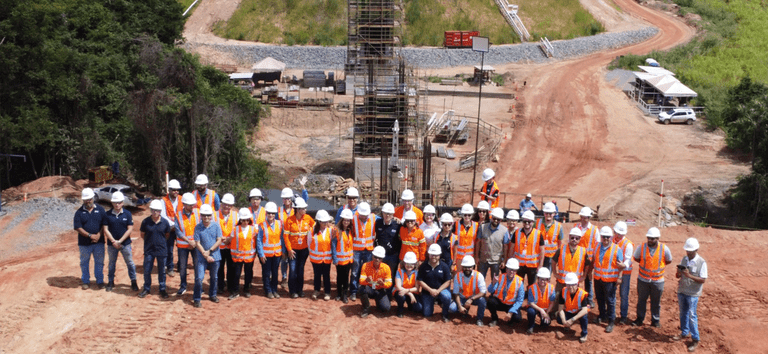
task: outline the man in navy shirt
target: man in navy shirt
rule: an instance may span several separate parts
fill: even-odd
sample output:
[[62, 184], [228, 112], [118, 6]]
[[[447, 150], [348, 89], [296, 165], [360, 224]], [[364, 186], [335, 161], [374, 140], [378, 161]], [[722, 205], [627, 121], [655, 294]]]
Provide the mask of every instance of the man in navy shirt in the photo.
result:
[[195, 265], [194, 306], [198, 308], [202, 307], [201, 303], [202, 291], [202, 282], [207, 268], [210, 278], [209, 284], [209, 299], [213, 302], [218, 303], [217, 290], [217, 276], [221, 258], [219, 247], [222, 240], [222, 232], [220, 226], [217, 222], [212, 222], [213, 218], [213, 208], [207, 204], [203, 204], [200, 208], [201, 222], [195, 227], [194, 236], [196, 252]]
[[399, 236], [399, 231], [401, 226], [394, 218], [395, 208], [391, 203], [385, 203], [382, 208], [382, 218], [376, 220], [374, 225], [376, 237], [375, 242], [375, 246], [382, 246], [385, 250], [385, 256], [383, 262], [389, 266], [392, 274], [392, 279], [394, 279], [398, 269], [399, 261], [399, 255], [401, 250], [402, 242]]
[[98, 288], [103, 290], [104, 238], [100, 232], [102, 225], [105, 212], [102, 207], [94, 203], [94, 194], [93, 190], [89, 188], [85, 188], [80, 195], [83, 202], [82, 207], [77, 210], [73, 220], [74, 228], [78, 234], [78, 243], [80, 255], [81, 278], [82, 282], [82, 289], [85, 290], [89, 288], [90, 280], [90, 273], [89, 271], [91, 255], [93, 255], [94, 263], [94, 271]]
[[151, 283], [151, 273], [153, 268], [153, 264], [156, 258], [158, 268], [158, 279], [160, 294], [162, 298], [167, 299], [169, 296], [166, 290], [166, 265], [167, 249], [168, 245], [167, 241], [170, 237], [171, 227], [167, 219], [161, 217], [164, 203], [159, 200], [153, 200], [150, 204], [151, 216], [143, 220], [140, 227], [141, 237], [144, 241], [144, 283], [142, 292], [137, 297], [143, 298], [150, 293]]
[[444, 322], [448, 321], [447, 315], [449, 307], [451, 303], [451, 296], [449, 288], [451, 283], [451, 271], [449, 266], [444, 262], [440, 260], [442, 252], [441, 247], [436, 244], [431, 244], [427, 252], [429, 257], [429, 261], [422, 263], [418, 270], [417, 276], [417, 280], [421, 288], [421, 300], [423, 313], [425, 317], [431, 317], [434, 312], [434, 305], [436, 298], [442, 307], [442, 315]]
[[118, 191], [112, 194], [111, 202], [113, 207], [105, 216], [103, 220], [103, 231], [108, 241], [108, 245], [107, 250], [109, 258], [108, 269], [108, 283], [105, 291], [112, 291], [114, 287], [114, 282], [117, 258], [118, 251], [121, 253], [128, 269], [128, 274], [131, 281], [131, 288], [134, 292], [139, 290], [136, 280], [136, 271], [132, 256], [131, 240], [130, 235], [133, 229], [133, 225], [132, 214], [123, 208], [124, 195]]

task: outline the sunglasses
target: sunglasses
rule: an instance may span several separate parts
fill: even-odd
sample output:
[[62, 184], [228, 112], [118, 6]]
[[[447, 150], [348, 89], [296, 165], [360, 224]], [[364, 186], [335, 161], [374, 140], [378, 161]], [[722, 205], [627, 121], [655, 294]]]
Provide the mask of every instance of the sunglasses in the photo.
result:
[[276, 215], [276, 213], [272, 213], [269, 212], [265, 214], [269, 215]]
[[524, 221], [522, 222], [527, 224], [528, 223], [533, 223], [533, 221], [528, 220], [524, 220], [526, 221]]

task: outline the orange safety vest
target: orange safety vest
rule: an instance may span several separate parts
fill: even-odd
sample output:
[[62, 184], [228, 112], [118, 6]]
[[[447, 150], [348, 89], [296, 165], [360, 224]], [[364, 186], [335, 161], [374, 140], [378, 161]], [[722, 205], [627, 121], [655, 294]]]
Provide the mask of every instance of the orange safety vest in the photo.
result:
[[262, 244], [263, 252], [265, 257], [278, 257], [282, 255], [282, 242], [281, 238], [283, 229], [282, 222], [276, 219], [271, 227], [266, 221], [261, 225], [262, 237]]
[[[222, 232], [222, 237], [226, 238], [230, 236], [238, 222], [238, 216], [236, 212], [231, 208], [228, 218], [219, 211], [218, 214], [218, 221], [220, 225]], [[220, 245], [220, 249], [226, 249], [230, 248], [230, 244], [226, 244], [222, 242]]]
[[266, 212], [264, 208], [260, 206], [259, 207], [258, 209], [254, 211], [252, 207], [248, 207], [251, 212], [253, 216], [253, 221], [255, 225], [258, 225], [266, 221]]
[[566, 244], [561, 247], [557, 265], [557, 271], [556, 278], [558, 283], [564, 283], [565, 275], [570, 272], [575, 272], [580, 278], [583, 274], [585, 265], [585, 261], [587, 253], [586, 249], [580, 246], [576, 246], [576, 251], [572, 255], [568, 244]]
[[469, 280], [465, 282], [465, 278], [463, 272], [459, 272], [455, 275], [454, 284], [460, 288], [460, 294], [467, 298], [472, 296], [479, 292], [479, 274], [477, 271], [473, 270]]
[[[366, 285], [371, 286], [375, 289], [383, 289], [390, 288], [392, 285], [391, 272], [389, 266], [385, 263], [381, 262], [379, 268], [375, 269], [373, 265], [373, 260], [364, 264], [361, 270], [359, 281], [360, 285]], [[369, 276], [375, 284], [367, 282]]]
[[375, 239], [374, 230], [375, 230], [374, 225], [375, 215], [370, 213], [365, 223], [361, 223], [357, 214], [353, 218], [354, 233], [353, 238], [353, 251], [361, 251], [365, 250], [372, 251], [374, 247], [374, 237]]
[[337, 261], [337, 265], [344, 265], [349, 264], [353, 262], [352, 235], [348, 230], [343, 232], [339, 231], [332, 234], [336, 239], [336, 246], [335, 250]]
[[291, 208], [290, 212], [286, 212], [283, 206], [281, 206], [278, 210], [277, 216], [284, 225], [285, 222], [288, 218], [289, 217], [294, 215], [294, 210], [295, 209]]
[[[507, 284], [507, 272], [501, 275], [498, 283], [493, 295], [497, 297], [500, 300], [506, 305], [512, 305], [515, 300], [515, 295], [517, 291], [518, 287], [522, 286], [522, 279], [519, 275], [515, 275], [510, 285]], [[504, 287], [508, 287], [506, 291], [504, 291]]]
[[568, 296], [568, 289], [563, 287], [562, 292], [563, 296], [565, 299], [565, 311], [574, 314], [578, 312], [582, 307], [581, 305], [584, 299], [589, 294], [584, 290], [578, 287], [576, 295], [572, 297]]
[[[181, 229], [184, 233], [187, 239], [194, 239], [194, 230], [200, 219], [199, 209], [195, 208], [189, 216], [186, 216], [183, 211], [178, 214], [177, 221], [181, 227]], [[188, 242], [181, 238], [181, 235], [177, 235], [176, 242], [178, 248], [188, 249], [191, 248]]]
[[207, 191], [204, 201], [201, 197], [198, 191], [199, 190], [194, 190], [193, 193], [196, 198], [197, 202], [197, 208], [199, 208], [204, 204], [209, 204], [215, 211], [215, 199], [214, 197], [216, 193], [214, 190], [208, 189], [205, 191]]
[[402, 281], [402, 288], [406, 289], [410, 289], [416, 287], [416, 282], [417, 270], [415, 269], [409, 272], [411, 273], [407, 275], [407, 271], [402, 268], [398, 270], [399, 277]]
[[461, 222], [457, 222], [455, 228], [455, 234], [458, 235], [458, 243], [456, 247], [456, 264], [460, 264], [464, 256], [474, 254], [474, 247], [477, 235], [477, 230], [478, 226], [477, 222], [471, 221], [470, 228], [465, 228]]
[[[415, 213], [417, 218], [416, 222], [417, 226], [421, 224], [423, 221], [423, 213], [419, 208], [414, 205], [411, 210]], [[394, 217], [399, 218], [397, 219], [403, 220], [404, 212], [405, 214], [404, 205], [399, 205], [395, 210]]]
[[284, 226], [284, 231], [287, 235], [286, 240], [286, 250], [302, 250], [308, 248], [306, 237], [307, 239], [307, 234], [315, 225], [314, 219], [305, 213], [301, 220], [298, 220], [295, 214], [287, 219]]
[[167, 195], [162, 198], [165, 204], [166, 215], [167, 215], [169, 219], [174, 220], [176, 219], [178, 214], [180, 214], [183, 209], [183, 203], [181, 203], [181, 196], [177, 196], [176, 201], [176, 206], [174, 209], [173, 203], [168, 195]]
[[[633, 244], [625, 235], [620, 242], [617, 245], [621, 251], [625, 256], [626, 252], [626, 248], [629, 244], [633, 246]], [[632, 273], [632, 263], [630, 258], [630, 260], [629, 267], [625, 268], [622, 272], [623, 275], [630, 274]], [[630, 255], [631, 259], [632, 255]]]
[[249, 263], [253, 262], [256, 256], [255, 240], [258, 230], [258, 226], [246, 225], [244, 229], [242, 226], [237, 226], [234, 231], [235, 237], [230, 245], [231, 249], [231, 255], [234, 262], [242, 262]]
[[618, 280], [620, 273], [616, 259], [617, 255], [616, 254], [619, 250], [615, 244], [611, 243], [610, 247], [604, 254], [602, 258], [600, 256], [600, 250], [602, 246], [596, 248], [593, 255], [594, 273], [594, 279], [603, 281], [604, 282], [615, 282]]
[[[489, 192], [488, 187], [488, 182], [486, 181], [483, 185], [481, 191], [489, 195], [493, 195], [495, 193], [500, 191], [497, 184], [494, 179], [494, 181], [490, 181], [492, 182], [491, 190]], [[499, 203], [500, 196], [497, 196], [490, 205], [491, 209], [498, 207]], [[488, 198], [484, 195], [480, 197], [482, 201], [483, 200], [488, 201]]]
[[426, 242], [422, 230], [415, 226], [413, 231], [409, 232], [407, 227], [401, 227], [400, 234], [402, 245], [400, 252], [399, 258], [402, 262], [406, 253], [410, 251], [414, 253], [419, 261], [424, 261], [426, 252]]
[[529, 286], [529, 290], [533, 298], [535, 304], [541, 308], [546, 310], [550, 305], [550, 300], [551, 294], [555, 291], [553, 285], [548, 283], [543, 291], [538, 287], [538, 282], [536, 282]]
[[577, 223], [576, 225], [583, 233], [578, 246], [584, 247], [590, 255], [594, 250], [597, 245], [600, 236], [596, 226], [590, 223], [588, 228], [586, 230], [582, 229], [581, 224]]
[[655, 252], [651, 254], [646, 242], [641, 245], [641, 256], [639, 264], [638, 262], [639, 270], [639, 277], [652, 281], [659, 281], [663, 280], [663, 276], [666, 265], [664, 254], [664, 244], [658, 242]]
[[309, 257], [311, 262], [320, 264], [322, 263], [329, 264], [332, 262], [331, 245], [331, 238], [332, 228], [328, 226], [325, 230], [317, 234], [313, 233], [309, 245]]
[[515, 233], [514, 258], [518, 259], [521, 266], [538, 268], [538, 259], [541, 252], [540, 247], [540, 235], [539, 230], [532, 228], [530, 234], [526, 237], [522, 229], [518, 229]]
[[558, 246], [558, 238], [561, 232], [563, 224], [553, 219], [553, 223], [547, 228], [543, 219], [539, 219], [538, 222], [537, 228], [545, 239], [545, 244], [543, 252], [545, 257], [552, 257], [557, 250]]

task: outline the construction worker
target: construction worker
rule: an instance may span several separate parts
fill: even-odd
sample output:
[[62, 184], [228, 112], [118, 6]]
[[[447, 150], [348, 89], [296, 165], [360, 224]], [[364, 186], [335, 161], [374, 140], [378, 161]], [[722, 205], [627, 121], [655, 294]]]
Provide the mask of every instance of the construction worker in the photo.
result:
[[402, 246], [401, 240], [399, 236], [399, 231], [401, 226], [394, 218], [395, 209], [392, 204], [387, 203], [382, 206], [382, 218], [377, 220], [374, 225], [376, 235], [374, 245], [383, 247], [385, 251], [384, 263], [386, 263], [393, 274], [389, 274], [391, 278], [394, 278], [394, 274], [397, 270], [399, 261], [399, 257]]
[[519, 205], [519, 213], [522, 214], [526, 212], [527, 211], [532, 211], [533, 209], [538, 210], [538, 209], [535, 204], [536, 203], [532, 201], [532, 194], [528, 193], [523, 200], [522, 199]]
[[559, 309], [557, 315], [558, 322], [565, 327], [569, 328], [578, 320], [581, 330], [579, 342], [583, 343], [587, 341], [588, 327], [588, 319], [587, 315], [590, 309], [586, 291], [579, 287], [579, 276], [575, 273], [567, 273], [563, 280], [567, 286], [558, 293]]
[[653, 227], [648, 230], [646, 235], [647, 241], [638, 247], [634, 252], [633, 259], [637, 262], [639, 269], [637, 284], [638, 299], [637, 308], [637, 319], [631, 324], [634, 326], [642, 326], [645, 317], [648, 298], [650, 297], [651, 304], [652, 326], [660, 329], [660, 303], [664, 288], [664, 272], [666, 265], [671, 263], [673, 259], [670, 249], [664, 244], [659, 242], [660, 232], [658, 228]]
[[359, 291], [363, 310], [360, 316], [364, 318], [368, 316], [370, 312], [370, 298], [374, 299], [376, 303], [376, 307], [383, 312], [388, 312], [391, 307], [391, 301], [389, 297], [390, 292], [389, 290], [392, 286], [392, 282], [391, 271], [388, 265], [383, 262], [386, 252], [383, 246], [376, 246], [372, 253], [372, 261], [364, 264], [362, 268], [359, 280], [361, 287]]
[[476, 208], [476, 214], [473, 216], [472, 220], [476, 222], [480, 225], [486, 224], [486, 223], [490, 222], [490, 218], [489, 214], [490, 210], [490, 206], [488, 202], [481, 200], [478, 204]]
[[234, 265], [230, 250], [230, 244], [234, 237], [234, 230], [238, 222], [238, 213], [234, 206], [235, 202], [234, 196], [230, 193], [226, 193], [221, 199], [221, 208], [218, 212], [215, 218], [219, 224], [222, 231], [222, 241], [220, 245], [221, 261], [217, 276], [218, 282], [218, 292], [223, 294], [225, 289], [230, 289], [227, 286], [228, 279], [226, 275], [234, 270]]
[[536, 227], [540, 232], [545, 242], [543, 253], [544, 253], [544, 261], [542, 266], [549, 269], [551, 272], [552, 266], [552, 258], [557, 249], [561, 248], [564, 236], [563, 225], [559, 221], [555, 220], [556, 208], [554, 204], [550, 202], [545, 204], [542, 209], [544, 217], [538, 220]]
[[[445, 262], [450, 269], [452, 262], [452, 251], [458, 242], [456, 235], [452, 233], [454, 218], [448, 213], [443, 213], [440, 218], [440, 222], [441, 228], [440, 232], [436, 235], [434, 244], [439, 245], [441, 249], [440, 261]], [[432, 246], [431, 244], [428, 249]]]
[[412, 211], [407, 211], [404, 216], [404, 226], [400, 228], [399, 236], [402, 244], [399, 256], [399, 260], [402, 261], [407, 252], [412, 252], [416, 254], [419, 262], [424, 261], [427, 249], [423, 233], [416, 223], [416, 214]]
[[204, 204], [211, 205], [214, 211], [218, 211], [220, 207], [220, 198], [216, 191], [207, 188], [209, 181], [205, 174], [201, 174], [196, 177], [195, 184], [195, 191], [193, 191], [193, 194], [196, 199], [196, 207], [199, 208]]
[[700, 338], [698, 327], [698, 322], [697, 307], [702, 291], [703, 285], [708, 277], [707, 264], [703, 258], [698, 255], [699, 243], [697, 239], [693, 238], [688, 238], [683, 247], [686, 252], [686, 257], [683, 258], [677, 268], [676, 276], [679, 280], [678, 289], [678, 298], [680, 317], [680, 323], [681, 333], [675, 336], [673, 340], [678, 341], [691, 336], [691, 341], [687, 349], [691, 352], [695, 351], [699, 344]]
[[347, 294], [349, 290], [350, 271], [353, 263], [353, 235], [354, 231], [352, 224], [354, 215], [352, 209], [344, 209], [341, 213], [341, 221], [337, 224], [336, 229], [331, 238], [331, 248], [332, 262], [336, 267], [337, 301], [341, 300], [346, 304], [348, 301]]
[[453, 313], [458, 312], [462, 314], [469, 314], [470, 308], [472, 304], [476, 303], [477, 307], [477, 325], [482, 327], [486, 303], [485, 295], [487, 290], [483, 276], [474, 270], [475, 264], [474, 256], [468, 255], [462, 258], [461, 265], [462, 271], [455, 274], [453, 282], [453, 297], [454, 301], [449, 308], [449, 313]]
[[262, 279], [266, 297], [270, 299], [277, 298], [281, 298], [277, 291], [279, 265], [282, 255], [284, 232], [283, 224], [277, 217], [278, 210], [276, 204], [272, 202], [268, 202], [265, 206], [266, 216], [266, 221], [259, 226], [259, 231], [256, 240], [256, 249], [262, 268]]
[[513, 257], [520, 261], [520, 269], [518, 273], [521, 278], [527, 277], [528, 286], [532, 285], [535, 281], [537, 270], [542, 266], [544, 258], [543, 249], [544, 251], [545, 241], [538, 229], [534, 228], [535, 218], [533, 212], [529, 210], [523, 213], [522, 218], [523, 224], [523, 228], [516, 231], [511, 238], [512, 247], [514, 251]]
[[598, 324], [602, 322], [607, 323], [605, 333], [612, 333], [615, 323], [615, 304], [616, 286], [621, 272], [625, 266], [623, 262], [623, 255], [620, 248], [612, 242], [613, 234], [612, 230], [610, 226], [603, 226], [600, 231], [601, 239], [601, 244], [595, 250], [593, 254], [594, 280], [595, 295], [597, 300], [599, 312], [596, 322]]
[[[593, 211], [588, 207], [584, 207], [579, 211], [580, 222], [575, 224], [575, 227], [579, 228], [582, 236], [579, 245], [580, 246], [586, 249], [588, 255], [592, 255], [599, 242], [599, 232], [597, 226], [593, 225], [590, 221]], [[590, 268], [584, 277], [585, 286], [584, 288], [588, 293], [588, 298], [591, 306], [594, 307], [594, 303], [593, 299], [594, 293], [591, 270]]]
[[264, 208], [260, 204], [263, 198], [261, 191], [257, 188], [253, 188], [249, 194], [249, 200], [250, 206], [249, 208], [252, 214], [252, 220], [255, 225], [261, 225], [266, 219], [266, 213]]
[[434, 312], [434, 306], [436, 299], [442, 307], [442, 317], [444, 322], [448, 322], [448, 317], [449, 307], [452, 303], [450, 290], [451, 278], [451, 271], [450, 266], [441, 260], [443, 251], [438, 244], [432, 244], [428, 250], [428, 262], [422, 263], [418, 270], [417, 279], [421, 292], [421, 304], [424, 317], [431, 317]]
[[487, 298], [488, 296], [488, 308], [491, 314], [492, 321], [490, 323], [491, 328], [497, 325], [498, 318], [497, 311], [503, 311], [510, 314], [509, 324], [511, 325], [522, 320], [520, 309], [525, 299], [525, 287], [522, 279], [516, 273], [519, 268], [519, 264], [518, 260], [514, 258], [509, 258], [505, 264], [506, 272], [502, 274], [498, 281], [494, 281], [488, 289]]
[[233, 269], [228, 271], [228, 284], [230, 295], [228, 299], [233, 300], [239, 296], [239, 283], [240, 277], [244, 269], [244, 280], [243, 293], [246, 298], [250, 298], [250, 286], [253, 279], [253, 267], [256, 256], [256, 238], [259, 232], [258, 226], [253, 224], [253, 213], [247, 208], [241, 208], [238, 213], [238, 224], [232, 232], [232, 238], [229, 243], [229, 247], [232, 259]]
[[315, 221], [306, 212], [307, 205], [303, 197], [296, 197], [294, 208], [295, 213], [288, 218], [284, 226], [286, 254], [289, 260], [289, 291], [291, 298], [303, 297], [304, 271], [306, 261], [309, 256], [308, 241], [315, 225]]
[[180, 192], [181, 188], [180, 183], [175, 179], [171, 179], [168, 184], [168, 194], [162, 198], [162, 207], [161, 216], [168, 222], [171, 227], [170, 237], [168, 237], [166, 250], [168, 251], [165, 260], [166, 264], [164, 266], [168, 276], [174, 276], [174, 260], [173, 252], [175, 243], [176, 235], [175, 221], [177, 220], [177, 214], [180, 213], [183, 208]]
[[353, 217], [353, 262], [351, 272], [350, 297], [352, 301], [356, 301], [356, 295], [358, 291], [359, 285], [360, 270], [363, 264], [371, 261], [372, 254], [371, 253], [374, 247], [375, 231], [375, 225], [378, 218], [375, 214], [371, 214], [371, 210], [370, 206], [366, 201], [359, 204], [357, 212]]
[[337, 231], [331, 223], [333, 219], [330, 216], [325, 210], [319, 210], [315, 217], [316, 223], [308, 241], [309, 249], [309, 257], [313, 267], [314, 279], [314, 291], [311, 299], [315, 300], [319, 297], [322, 283], [324, 292], [324, 300], [329, 302], [331, 289], [330, 274], [330, 267], [332, 260], [331, 241]]
[[150, 294], [151, 286], [151, 274], [156, 259], [158, 268], [157, 274], [161, 298], [167, 299], [169, 296], [166, 290], [166, 265], [165, 258], [167, 254], [167, 239], [171, 237], [170, 234], [171, 227], [167, 219], [162, 217], [164, 202], [156, 199], [151, 201], [149, 207], [152, 214], [143, 220], [140, 226], [140, 235], [144, 243], [144, 260], [143, 265], [144, 279], [143, 290], [137, 297], [143, 298]]
[[340, 207], [337, 211], [335, 218], [335, 223], [338, 224], [341, 220], [341, 214], [343, 210], [352, 210], [353, 214], [357, 212], [358, 206], [359, 193], [358, 189], [354, 187], [347, 188], [346, 194], [347, 204]]
[[214, 210], [209, 204], [203, 204], [199, 210], [201, 221], [195, 228], [194, 235], [196, 253], [195, 262], [195, 281], [193, 299], [194, 303], [194, 307], [198, 308], [202, 307], [201, 303], [202, 291], [202, 284], [206, 270], [209, 270], [209, 300], [215, 303], [219, 302], [217, 295], [217, 277], [221, 259], [219, 246], [222, 241], [222, 233], [219, 223], [213, 222]]
[[[520, 220], [520, 215], [517, 210], [512, 209], [507, 212], [506, 219], [506, 224], [508, 232], [510, 237], [516, 233], [518, 228], [518, 224]], [[511, 244], [506, 244], [504, 248], [504, 259], [513, 258], [514, 254], [514, 249]]]
[[88, 188], [84, 188], [81, 193], [82, 206], [76, 212], [73, 219], [74, 229], [78, 234], [78, 243], [80, 260], [82, 288], [84, 290], [89, 289], [90, 279], [90, 259], [92, 254], [94, 261], [94, 271], [98, 288], [103, 289], [104, 244], [105, 240], [102, 231], [103, 219], [106, 213], [102, 207], [94, 202], [94, 193], [92, 189]]
[[396, 274], [394, 286], [394, 297], [398, 307], [397, 312], [397, 317], [402, 318], [404, 305], [407, 302], [409, 310], [416, 312], [422, 312], [422, 307], [419, 294], [420, 290], [417, 281], [417, 272], [416, 265], [418, 261], [416, 254], [410, 251], [405, 254], [403, 261], [404, 267], [398, 270]]
[[117, 191], [112, 194], [111, 201], [112, 209], [106, 213], [103, 222], [102, 231], [106, 237], [108, 246], [107, 251], [109, 257], [108, 270], [108, 283], [106, 287], [106, 291], [112, 291], [114, 287], [114, 282], [117, 258], [118, 252], [121, 253], [128, 269], [128, 274], [131, 281], [131, 290], [135, 291], [139, 291], [136, 279], [136, 269], [133, 260], [130, 234], [133, 232], [133, 223], [132, 214], [123, 208], [124, 197], [123, 193]]
[[[293, 205], [294, 199], [295, 197], [293, 191], [289, 188], [284, 188], [281, 192], [282, 205], [278, 211], [277, 217], [283, 225], [284, 225], [288, 218], [294, 214]], [[282, 279], [279, 284], [282, 289], [288, 289], [288, 257], [282, 257], [279, 263], [280, 272]], [[309, 199], [305, 189], [303, 194], [305, 201]]]
[[540, 326], [549, 326], [554, 317], [557, 293], [554, 287], [550, 282], [551, 272], [545, 267], [541, 267], [537, 272], [537, 282], [528, 287], [527, 293], [528, 307], [527, 311], [528, 327], [526, 334], [531, 335], [534, 331], [536, 315], [540, 317]]
[[554, 219], [557, 221], [561, 221], [561, 216], [559, 212], [559, 208], [557, 205], [557, 201], [553, 199], [551, 203], [554, 205], [555, 209]]
[[491, 279], [491, 283], [499, 276], [500, 268], [500, 263], [504, 261], [504, 246], [510, 243], [510, 236], [505, 225], [501, 225], [501, 222], [504, 218], [504, 211], [500, 208], [495, 208], [491, 213], [491, 221], [481, 226], [478, 235], [476, 248], [478, 272], [485, 277], [490, 268], [490, 277], [485, 279]]
[[482, 176], [484, 183], [480, 191], [478, 192], [481, 196], [481, 200], [490, 203], [490, 208], [497, 208], [499, 205], [499, 198], [500, 190], [495, 180], [495, 173], [492, 169], [488, 168], [483, 171]]
[[585, 271], [591, 268], [592, 261], [585, 248], [578, 245], [581, 239], [581, 231], [575, 227], [569, 232], [569, 242], [561, 247], [554, 255], [553, 272], [556, 276], [557, 283], [556, 286], [556, 291], [558, 295], [565, 286], [565, 277], [567, 273], [572, 273], [576, 274], [580, 281], [584, 279]]
[[197, 201], [192, 193], [185, 193], [182, 197], [182, 201], [183, 207], [180, 213], [177, 213], [176, 228], [176, 243], [179, 263], [180, 287], [176, 294], [178, 296], [183, 295], [187, 289], [187, 261], [191, 253], [193, 266], [196, 262], [196, 252], [194, 252], [196, 245], [194, 238], [194, 234], [195, 228], [200, 221], [199, 209], [197, 207]]
[[437, 235], [440, 231], [440, 226], [436, 219], [436, 212], [435, 207], [431, 205], [424, 206], [423, 217], [424, 221], [419, 225], [418, 225], [422, 232], [423, 233], [426, 244], [427, 247], [434, 243]]
[[627, 233], [627, 224], [623, 221], [618, 221], [614, 227], [615, 235], [613, 241], [619, 248], [624, 257], [624, 267], [621, 273], [619, 290], [621, 302], [620, 309], [620, 316], [619, 323], [625, 325], [629, 324], [628, 317], [629, 294], [632, 270], [632, 259], [634, 250], [633, 243], [625, 236]]
[[475, 252], [475, 246], [479, 229], [479, 224], [471, 220], [474, 213], [474, 208], [469, 204], [464, 204], [460, 210], [462, 216], [459, 222], [455, 224], [454, 232], [457, 236], [457, 244], [454, 250], [454, 264], [460, 265], [464, 256], [473, 256]]
[[405, 212], [410, 211], [414, 211], [417, 217], [417, 226], [423, 222], [423, 213], [418, 207], [414, 206], [414, 193], [409, 189], [404, 189], [401, 195], [402, 204], [395, 209], [394, 216], [397, 220], [401, 221], [403, 219]]

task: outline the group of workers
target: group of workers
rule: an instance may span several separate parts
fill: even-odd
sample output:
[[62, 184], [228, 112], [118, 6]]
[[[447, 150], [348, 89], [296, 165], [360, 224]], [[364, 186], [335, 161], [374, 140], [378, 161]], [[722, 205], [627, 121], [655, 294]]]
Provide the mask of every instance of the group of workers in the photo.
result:
[[[448, 322], [452, 313], [469, 315], [472, 304], [476, 306], [476, 324], [483, 327], [486, 308], [491, 314], [490, 326], [497, 326], [500, 312], [507, 312], [510, 325], [522, 321], [522, 312], [527, 314], [527, 334], [533, 334], [538, 316], [540, 326], [549, 326], [553, 320], [569, 328], [578, 321], [580, 328], [579, 342], [588, 340], [588, 312], [597, 305], [596, 324], [603, 323], [609, 334], [617, 323], [628, 325], [628, 299], [633, 261], [638, 265], [636, 318], [630, 325], [643, 327], [648, 297], [651, 303], [651, 326], [660, 328], [660, 302], [664, 287], [664, 271], [673, 260], [670, 249], [660, 241], [660, 230], [652, 226], [646, 234], [647, 241], [637, 247], [626, 237], [627, 225], [622, 221], [600, 228], [591, 223], [592, 209], [584, 207], [566, 239], [563, 223], [557, 221], [555, 204], [545, 203], [541, 220], [525, 209], [505, 211], [498, 207], [499, 190], [492, 169], [483, 172], [484, 186], [476, 209], [467, 203], [460, 209], [458, 218], [444, 212], [438, 219], [435, 208], [429, 204], [422, 210], [414, 205], [414, 192], [404, 189], [398, 208], [388, 202], [381, 207], [381, 215], [375, 215], [354, 186], [346, 191], [347, 203], [338, 210], [334, 219], [326, 210], [319, 210], [313, 219], [307, 213], [307, 190], [298, 198], [288, 187], [281, 192], [282, 206], [268, 201], [263, 207], [261, 190], [255, 188], [249, 192], [249, 207], [236, 209], [233, 194], [219, 195], [209, 188], [206, 175], [197, 176], [195, 191], [181, 195], [179, 181], [170, 180], [168, 196], [150, 202], [151, 215], [142, 221], [140, 229], [144, 245], [144, 283], [139, 298], [150, 295], [152, 264], [157, 262], [160, 297], [169, 298], [165, 282], [166, 274], [174, 276], [173, 247], [177, 248], [180, 287], [175, 295], [182, 296], [187, 290], [187, 264], [190, 254], [195, 268], [193, 306], [201, 307], [204, 273], [209, 271], [209, 301], [219, 302], [218, 294], [228, 290], [230, 301], [241, 295], [240, 280], [244, 271], [242, 295], [249, 298], [255, 261], [261, 264], [264, 295], [271, 299], [280, 298], [278, 288], [281, 264], [286, 264], [281, 286], [291, 298], [304, 297], [304, 269], [307, 259], [311, 262], [314, 276], [312, 299], [331, 300], [330, 265], [336, 265], [337, 300], [347, 303], [361, 298], [363, 318], [370, 314], [372, 305], [386, 313], [395, 299], [398, 318], [403, 316], [405, 307], [424, 316], [433, 316], [436, 303], [441, 306], [442, 321]], [[90, 288], [89, 260], [93, 254], [97, 285], [103, 287], [104, 240], [109, 256], [107, 292], [113, 290], [117, 252], [123, 255], [134, 292], [139, 290], [129, 241], [133, 225], [131, 213], [122, 208], [123, 197], [118, 191], [111, 196], [112, 209], [107, 212], [93, 201], [93, 191], [87, 188], [82, 191], [83, 204], [73, 219], [80, 249], [83, 289]], [[689, 351], [695, 351], [699, 341], [696, 307], [707, 272], [706, 262], [697, 253], [699, 244], [693, 237], [685, 242], [686, 256], [677, 267], [681, 330], [675, 340], [691, 337]], [[621, 300], [618, 322], [615, 309], [617, 289]]]

